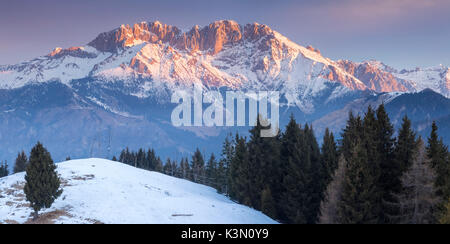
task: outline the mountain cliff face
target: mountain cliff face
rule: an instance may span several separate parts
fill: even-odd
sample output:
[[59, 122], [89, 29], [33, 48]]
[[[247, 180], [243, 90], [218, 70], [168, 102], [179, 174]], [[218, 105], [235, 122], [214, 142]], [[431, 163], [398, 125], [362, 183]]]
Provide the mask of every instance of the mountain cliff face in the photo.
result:
[[356, 63], [346, 60], [341, 60], [337, 62], [340, 67], [360, 80], [366, 85], [368, 89], [378, 92], [389, 92], [398, 91], [402, 92], [415, 91], [414, 86], [412, 82], [395, 77], [395, 76], [391, 73], [395, 71], [391, 68], [379, 62], [375, 61], [367, 61], [360, 63]]

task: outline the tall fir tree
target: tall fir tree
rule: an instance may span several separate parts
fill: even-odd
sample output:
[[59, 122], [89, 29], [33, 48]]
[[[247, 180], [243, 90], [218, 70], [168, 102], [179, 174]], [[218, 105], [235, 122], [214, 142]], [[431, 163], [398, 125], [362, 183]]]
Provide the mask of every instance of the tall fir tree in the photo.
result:
[[217, 178], [216, 179], [216, 188], [219, 194], [228, 194], [227, 187], [228, 187], [227, 176], [227, 169], [225, 166], [225, 160], [221, 159], [222, 160], [219, 160], [216, 174]]
[[375, 112], [371, 106], [369, 106], [363, 120], [363, 134], [362, 145], [366, 155], [369, 168], [369, 172], [373, 181], [374, 187], [372, 194], [370, 206], [372, 213], [372, 215], [377, 217], [378, 223], [383, 223], [385, 218], [384, 215], [382, 202], [384, 190], [383, 188], [384, 186], [381, 178], [383, 170], [381, 165], [382, 155], [383, 154], [380, 148], [380, 144], [382, 144], [380, 140], [379, 131], [380, 131], [378, 121], [376, 117]]
[[306, 155], [308, 151], [304, 134], [300, 127], [296, 122], [292, 114], [289, 122], [282, 137], [281, 160], [285, 165], [283, 170], [285, 175], [283, 179], [283, 188], [281, 201], [277, 202], [277, 208], [281, 210], [278, 214], [283, 223], [293, 223], [300, 224], [309, 223], [306, 214], [309, 210], [308, 207], [312, 197], [308, 193], [308, 186], [311, 180], [309, 174], [311, 165], [307, 158], [310, 158]]
[[321, 161], [321, 157], [320, 148], [315, 137], [313, 127], [306, 124], [304, 130], [305, 142], [307, 151], [306, 152], [306, 160], [310, 166], [309, 172], [307, 171], [309, 175], [310, 180], [307, 185], [308, 193], [310, 196], [310, 201], [307, 206], [308, 210], [304, 213], [307, 219], [307, 223], [313, 224], [317, 222], [318, 220], [320, 209], [320, 204], [324, 197], [325, 190], [328, 184], [327, 179], [330, 177], [323, 174], [325, 171], [323, 162]]
[[209, 159], [206, 168], [206, 172], [205, 172], [207, 183], [206, 181], [207, 185], [208, 185], [212, 187], [216, 187], [217, 177], [217, 162], [214, 153], [212, 153]]
[[261, 211], [262, 192], [269, 186], [270, 193], [274, 192], [273, 186], [278, 179], [279, 173], [278, 173], [280, 161], [279, 142], [277, 137], [261, 137], [261, 130], [266, 129], [262, 125], [263, 118], [258, 115], [257, 123], [250, 131], [250, 139], [247, 145], [249, 153], [249, 176], [250, 184], [249, 195], [252, 207]]
[[367, 151], [362, 143], [356, 145], [352, 156], [347, 162], [347, 167], [345, 175], [345, 178], [342, 195], [338, 205], [338, 221], [342, 224], [377, 224], [379, 216], [377, 214], [373, 209], [373, 204], [377, 198], [376, 193], [378, 189], [376, 185], [377, 182], [373, 176], [372, 172], [372, 168], [369, 161]]
[[346, 126], [341, 134], [341, 138], [339, 141], [339, 152], [344, 155], [344, 156], [347, 161], [353, 156], [354, 149], [358, 143], [360, 143], [363, 137], [363, 131], [362, 120], [360, 116], [355, 117], [352, 111], [349, 114], [349, 118], [347, 122]]
[[5, 177], [9, 175], [8, 166], [7, 162], [5, 161], [4, 163], [3, 160], [0, 164], [0, 178]]
[[326, 128], [322, 146], [321, 151], [321, 159], [323, 166], [323, 170], [322, 175], [323, 173], [324, 183], [327, 185], [331, 182], [334, 172], [338, 167], [339, 158], [338, 154], [337, 147], [334, 136], [332, 132], [330, 132], [328, 128]]
[[60, 180], [56, 171], [56, 166], [53, 161], [50, 154], [39, 141], [30, 152], [29, 164], [26, 170], [24, 191], [26, 198], [30, 203], [30, 205], [33, 209], [36, 217], [38, 216], [38, 212], [43, 208], [50, 208], [53, 203], [62, 193], [62, 189], [60, 189]]
[[205, 163], [204, 158], [202, 154], [198, 148], [197, 148], [192, 157], [192, 161], [191, 163], [193, 172], [194, 182], [199, 183], [203, 183], [205, 175], [204, 173], [205, 171]]
[[24, 151], [23, 151], [19, 153], [16, 159], [13, 172], [15, 173], [24, 172], [26, 169], [28, 161], [28, 159]]
[[231, 181], [230, 172], [230, 165], [231, 165], [234, 154], [234, 145], [235, 145], [231, 134], [226, 137], [222, 147], [221, 158], [220, 163], [221, 161], [222, 166], [220, 168], [222, 174], [220, 179], [222, 186], [222, 190], [218, 192], [222, 192], [229, 196], [229, 191], [231, 184], [230, 179]]
[[269, 186], [266, 186], [263, 190], [261, 194], [261, 211], [268, 216], [274, 219], [278, 218], [277, 217], [277, 213], [274, 199], [272, 195], [272, 193]]
[[450, 198], [450, 163], [448, 159], [448, 148], [443, 142], [442, 138], [439, 139], [438, 134], [438, 127], [434, 121], [432, 125], [432, 129], [429, 139], [428, 137], [427, 155], [431, 162], [432, 167], [437, 171], [436, 180], [436, 186], [437, 194], [444, 199]]
[[250, 182], [249, 177], [250, 173], [249, 162], [249, 155], [247, 146], [246, 142], [246, 138], [239, 136], [239, 134], [236, 134], [234, 150], [234, 154], [231, 162], [230, 169], [230, 176], [229, 174], [230, 182], [230, 197], [235, 200], [239, 202], [247, 205], [251, 205], [251, 200], [249, 196]]
[[393, 152], [386, 144], [390, 142], [389, 137], [386, 137], [386, 142], [380, 146], [381, 158], [381, 168], [380, 185], [383, 191], [382, 206], [382, 211], [383, 216], [380, 223], [395, 224], [397, 221], [395, 216], [399, 216], [398, 200], [395, 196], [401, 193], [402, 189], [401, 177], [412, 164], [413, 160], [414, 152], [416, 148], [416, 135], [411, 126], [411, 122], [406, 115], [403, 119], [402, 125], [399, 131], [397, 139], [395, 142]]

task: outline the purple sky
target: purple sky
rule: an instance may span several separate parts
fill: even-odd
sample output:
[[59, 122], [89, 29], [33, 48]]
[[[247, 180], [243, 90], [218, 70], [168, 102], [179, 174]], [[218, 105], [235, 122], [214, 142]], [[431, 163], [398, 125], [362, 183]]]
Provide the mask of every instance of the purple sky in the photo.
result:
[[44, 0], [10, 0], [3, 3], [0, 12], [1, 33], [0, 38], [0, 64], [12, 64], [46, 54], [56, 47], [65, 47], [84, 45], [96, 37], [99, 33], [111, 30], [123, 24], [132, 24], [136, 22], [159, 20], [164, 23], [175, 25], [181, 28], [189, 28], [196, 24], [205, 25], [219, 19], [232, 19], [242, 24], [257, 22], [266, 24], [301, 45], [311, 45], [319, 49], [324, 56], [334, 59], [350, 59], [356, 61], [371, 59], [377, 59], [397, 68], [412, 68], [418, 66], [450, 65], [450, 1], [444, 0], [295, 0], [266, 1], [262, 0], [194, 0], [186, 1], [174, 0], [146, 1], [129, 0], [125, 1], [103, 0], [88, 1], [84, 0], [68, 1]]

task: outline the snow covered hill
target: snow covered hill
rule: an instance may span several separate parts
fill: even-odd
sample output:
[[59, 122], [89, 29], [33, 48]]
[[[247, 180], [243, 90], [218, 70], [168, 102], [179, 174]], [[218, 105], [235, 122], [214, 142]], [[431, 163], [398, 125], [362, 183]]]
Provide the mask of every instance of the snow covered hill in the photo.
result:
[[[41, 212], [41, 218], [36, 222], [41, 223], [158, 223], [166, 224], [181, 223], [199, 223], [203, 224], [214, 223], [223, 224], [227, 223], [236, 224], [272, 224], [277, 223], [263, 214], [245, 206], [234, 203], [222, 195], [218, 194], [212, 188], [161, 174], [138, 169], [113, 161], [92, 158], [79, 160], [66, 161], [58, 164], [58, 172], [62, 179], [63, 195], [57, 199], [51, 208]], [[31, 210], [23, 195], [24, 173], [20, 173], [0, 179], [0, 223], [30, 223]]]

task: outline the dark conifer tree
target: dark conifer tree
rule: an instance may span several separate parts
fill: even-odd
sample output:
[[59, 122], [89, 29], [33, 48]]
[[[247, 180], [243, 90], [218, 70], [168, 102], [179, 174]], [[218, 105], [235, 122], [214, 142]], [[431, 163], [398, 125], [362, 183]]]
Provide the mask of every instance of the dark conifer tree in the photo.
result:
[[250, 131], [250, 139], [247, 145], [249, 153], [249, 176], [250, 184], [249, 195], [252, 207], [259, 210], [261, 209], [261, 194], [266, 187], [269, 187], [272, 193], [275, 189], [272, 188], [276, 185], [280, 174], [278, 172], [280, 168], [280, 149], [278, 137], [261, 137], [261, 129], [269, 129], [262, 126], [261, 121], [265, 118], [258, 116], [257, 123]]
[[382, 172], [381, 163], [381, 153], [379, 150], [380, 146], [379, 125], [377, 120], [375, 116], [375, 112], [370, 105], [367, 111], [363, 120], [363, 127], [362, 148], [361, 150], [365, 150], [366, 159], [369, 167], [369, 172], [376, 190], [372, 191], [372, 195], [370, 205], [373, 216], [377, 216], [379, 222], [383, 222], [384, 218], [382, 210], [383, 186], [380, 180]]
[[50, 154], [39, 141], [36, 146], [31, 151], [29, 160], [29, 164], [26, 170], [24, 192], [25, 192], [27, 201], [29, 201], [31, 206], [35, 212], [35, 218], [38, 214], [38, 211], [44, 208], [49, 208], [53, 203], [62, 193], [62, 189], [60, 189], [60, 180], [56, 171], [56, 166], [53, 161]]
[[205, 175], [205, 163], [204, 158], [202, 154], [198, 148], [197, 148], [192, 157], [192, 162], [191, 162], [194, 180], [194, 182], [199, 183], [203, 183]]
[[206, 167], [206, 171], [205, 173], [207, 182], [206, 182], [208, 186], [216, 187], [217, 175], [217, 162], [214, 154], [211, 154]]
[[246, 138], [238, 136], [240, 134], [236, 134], [235, 142], [234, 151], [233, 157], [231, 161], [229, 177], [230, 187], [229, 192], [231, 198], [239, 202], [250, 206], [251, 202], [249, 195], [250, 184], [249, 180], [250, 170], [248, 162], [249, 160], [248, 150], [246, 142]]
[[385, 110], [384, 104], [381, 104], [376, 111], [377, 118], [376, 139], [376, 148], [379, 162], [377, 162], [380, 171], [377, 185], [378, 184], [380, 188], [381, 200], [382, 202], [380, 211], [381, 213], [379, 223], [390, 223], [391, 221], [387, 215], [397, 212], [392, 207], [392, 203], [396, 201], [393, 195], [399, 192], [401, 188], [400, 178], [402, 174], [401, 167], [394, 159], [394, 148], [395, 138], [393, 137], [394, 133], [394, 128]]
[[[448, 154], [448, 147], [444, 144], [443, 139], [438, 137], [438, 127], [434, 121], [432, 125], [432, 130], [429, 138], [428, 139], [428, 145], [426, 149], [427, 153], [427, 157], [429, 158], [431, 165], [436, 172], [436, 176], [435, 185], [437, 196], [443, 200], [450, 199], [450, 164]], [[443, 209], [443, 204], [440, 204], [439, 209], [440, 213]]]
[[308, 187], [311, 180], [309, 174], [311, 165], [307, 159], [306, 161], [308, 151], [305, 141], [305, 137], [300, 127], [296, 122], [292, 114], [290, 120], [282, 137], [281, 160], [285, 165], [284, 171], [285, 175], [283, 182], [282, 200], [277, 203], [277, 209], [281, 209], [278, 215], [281, 220], [285, 223], [295, 223], [300, 224], [309, 222], [306, 215], [311, 198]]
[[338, 165], [339, 158], [337, 150], [337, 146], [332, 132], [330, 132], [328, 128], [326, 128], [321, 151], [322, 152], [321, 157], [322, 155], [321, 159], [323, 166], [323, 176], [325, 184], [327, 185], [330, 183], [335, 170], [337, 169]]
[[342, 153], [347, 161], [352, 157], [354, 150], [354, 149], [358, 143], [360, 143], [363, 137], [363, 132], [362, 121], [360, 116], [355, 117], [351, 111], [349, 114], [349, 119], [346, 126], [343, 131], [341, 135], [342, 139], [339, 142], [339, 149], [340, 153]]
[[217, 171], [216, 186], [218, 193], [223, 194], [228, 194], [227, 187], [228, 185], [227, 169], [225, 166], [225, 160], [223, 159], [221, 159], [218, 163]]
[[163, 164], [161, 159], [159, 158], [161, 157], [157, 157], [156, 160], [155, 167], [154, 171], [162, 173], [163, 171]]
[[373, 208], [374, 200], [377, 190], [376, 181], [373, 176], [371, 168], [368, 158], [367, 151], [362, 143], [356, 145], [353, 154], [347, 162], [347, 168], [345, 174], [345, 178], [342, 195], [338, 205], [338, 221], [342, 224], [374, 224], [378, 223], [378, 215], [374, 213]]
[[305, 154], [307, 156], [305, 159], [308, 165], [310, 165], [310, 170], [305, 172], [309, 175], [309, 181], [307, 184], [308, 193], [310, 197], [310, 201], [307, 205], [307, 210], [304, 214], [307, 219], [307, 223], [313, 224], [317, 222], [318, 220], [320, 208], [320, 204], [324, 197], [324, 193], [328, 182], [327, 183], [328, 176], [326, 176], [322, 173], [325, 171], [324, 166], [320, 159], [321, 159], [320, 148], [315, 137], [313, 128], [306, 123], [304, 130], [305, 142], [307, 150]]
[[170, 159], [169, 157], [164, 165], [163, 169], [163, 173], [170, 176], [174, 176], [172, 174], [173, 172], [172, 167], [172, 163]]
[[268, 186], [266, 187], [265, 187], [261, 194], [261, 211], [268, 216], [274, 219], [276, 219], [277, 218], [277, 214], [275, 202], [272, 196], [272, 194], [269, 186]]
[[221, 184], [223, 189], [218, 191], [227, 194], [225, 195], [230, 195], [229, 191], [231, 183], [230, 180], [231, 180], [230, 173], [230, 166], [232, 162], [234, 155], [234, 142], [232, 138], [231, 134], [227, 136], [225, 140], [222, 148], [221, 157], [221, 161], [222, 166], [219, 166], [222, 175], [220, 180], [222, 184]]
[[147, 163], [146, 163], [148, 171], [149, 170], [155, 171], [157, 167], [158, 164], [156, 154], [154, 150], [155, 149], [150, 149], [147, 151], [147, 155], [146, 157]]
[[16, 159], [13, 172], [15, 173], [24, 172], [26, 170], [27, 162], [28, 164], [28, 159], [24, 151], [23, 151], [19, 153]]
[[5, 177], [9, 175], [8, 166], [7, 162], [6, 161], [4, 162], [2, 161], [0, 165], [0, 178]]

